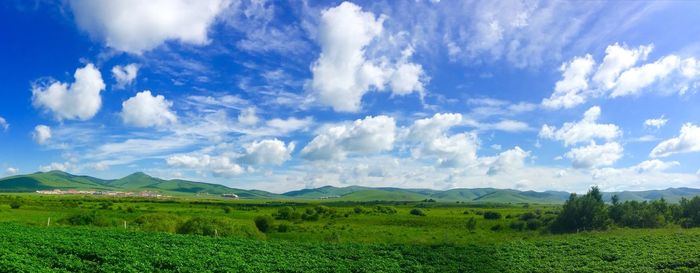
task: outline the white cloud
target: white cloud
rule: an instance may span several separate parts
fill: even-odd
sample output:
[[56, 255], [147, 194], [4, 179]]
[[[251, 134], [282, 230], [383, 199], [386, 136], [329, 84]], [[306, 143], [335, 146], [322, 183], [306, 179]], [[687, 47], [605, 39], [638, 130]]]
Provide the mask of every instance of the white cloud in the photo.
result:
[[515, 148], [505, 151], [499, 154], [493, 162], [489, 164], [489, 168], [487, 172], [488, 175], [494, 175], [502, 173], [506, 173], [510, 172], [514, 170], [523, 168], [525, 159], [530, 156], [530, 152], [522, 150], [520, 147], [516, 146]]
[[256, 109], [253, 107], [249, 107], [244, 109], [239, 113], [238, 119], [239, 123], [246, 125], [254, 125], [258, 123], [259, 119], [256, 114]]
[[336, 7], [327, 9], [322, 12], [319, 36], [321, 47], [321, 53], [318, 59], [311, 67], [313, 75], [310, 85], [320, 103], [331, 106], [335, 111], [354, 112], [360, 110], [362, 97], [372, 88], [383, 90], [387, 81], [395, 95], [405, 95], [414, 92], [422, 93], [424, 76], [422, 66], [406, 61], [412, 53], [412, 49], [404, 50], [401, 59], [395, 64], [390, 63], [386, 58], [367, 59], [366, 50], [370, 43], [382, 34], [385, 16], [376, 17], [373, 13], [362, 11], [361, 7], [349, 2], [344, 2]]
[[68, 162], [61, 163], [59, 162], [52, 162], [51, 164], [43, 166], [40, 166], [39, 169], [40, 171], [45, 172], [54, 171], [54, 170], [66, 172], [67, 171], [72, 167], [70, 163]]
[[656, 159], [646, 160], [631, 168], [635, 171], [639, 173], [654, 172], [658, 172], [663, 171], [675, 166], [679, 166], [681, 164], [677, 161], [666, 162]]
[[[675, 55], [666, 55], [653, 62], [637, 64], [646, 60], [654, 45], [640, 46], [636, 48], [630, 48], [616, 43], [607, 47], [603, 63], [593, 72], [595, 62], [589, 53], [583, 57], [575, 57], [569, 62], [562, 65], [563, 79], [556, 83], [555, 89], [551, 96], [542, 101], [543, 106], [551, 109], [570, 108], [584, 103], [591, 97], [609, 96], [613, 98], [640, 94], [644, 90], [652, 86], [659, 86], [660, 93], [671, 93], [676, 92], [682, 95], [692, 88], [697, 88], [700, 75], [700, 63], [693, 57], [683, 59]], [[592, 77], [588, 76], [593, 73]]]
[[115, 86], [117, 89], [121, 89], [133, 83], [134, 80], [136, 79], [139, 68], [139, 66], [133, 63], [125, 66], [117, 65], [113, 67], [111, 71], [113, 76], [117, 81]]
[[168, 40], [177, 40], [183, 43], [202, 45], [209, 43], [207, 35], [208, 30], [218, 14], [229, 5], [229, 1], [223, 0], [202, 0], [198, 1], [176, 0], [158, 0], [145, 2], [136, 0], [112, 0], [108, 1], [70, 0], [70, 6], [73, 11], [78, 26], [89, 33], [93, 37], [104, 41], [107, 46], [122, 51], [138, 54], [156, 47]]
[[207, 172], [214, 174], [215, 176], [232, 177], [242, 174], [244, 170], [241, 166], [233, 162], [230, 157], [224, 156], [194, 155], [175, 155], [167, 158], [166, 162], [169, 166], [174, 167], [184, 168]]
[[34, 129], [34, 130], [32, 134], [34, 140], [39, 144], [44, 144], [52, 137], [51, 128], [45, 125], [37, 125]]
[[307, 130], [313, 123], [313, 117], [306, 117], [302, 119], [291, 117], [287, 119], [281, 119], [277, 118], [269, 120], [266, 123], [267, 126], [275, 129], [279, 131], [283, 135], [293, 131], [302, 130]]
[[177, 115], [169, 109], [173, 104], [161, 95], [153, 96], [149, 90], [145, 90], [136, 94], [135, 96], [130, 98], [122, 103], [122, 109], [120, 116], [125, 124], [141, 127], [159, 127], [174, 123], [177, 121]]
[[612, 91], [611, 96], [612, 98], [623, 96], [637, 94], [644, 88], [668, 76], [680, 67], [681, 61], [679, 57], [672, 55], [668, 55], [653, 63], [650, 63], [637, 67], [632, 68], [622, 73], [617, 80], [615, 87]]
[[437, 113], [433, 117], [416, 120], [410, 129], [408, 136], [409, 141], [416, 145], [410, 150], [414, 158], [436, 158], [439, 165], [445, 167], [454, 167], [467, 165], [471, 163], [475, 163], [477, 159], [476, 152], [479, 145], [477, 136], [473, 133], [468, 133], [448, 134], [448, 130], [452, 127], [461, 124], [462, 120], [461, 114], [445, 113]]
[[8, 130], [10, 125], [7, 122], [3, 117], [0, 117], [0, 128], [3, 128], [4, 131]]
[[608, 89], [614, 88], [617, 83], [617, 79], [620, 73], [632, 67], [640, 61], [644, 61], [653, 48], [653, 45], [641, 46], [631, 49], [617, 43], [608, 46], [605, 50], [606, 54], [601, 65], [598, 68], [596, 72], [592, 77], [592, 81], [603, 88]]
[[673, 154], [682, 153], [696, 152], [700, 151], [700, 128], [691, 123], [685, 123], [680, 130], [680, 135], [676, 137], [663, 141], [656, 146], [650, 153], [650, 157], [666, 157]]
[[381, 115], [379, 116], [369, 116], [364, 119], [359, 119], [350, 124], [339, 125], [323, 128], [319, 134], [301, 150], [301, 156], [307, 159], [314, 160], [344, 159], [348, 153], [371, 154], [391, 150], [394, 144], [396, 127], [394, 118]]
[[566, 146], [587, 142], [594, 139], [612, 140], [622, 135], [622, 133], [619, 127], [613, 124], [602, 124], [596, 123], [601, 113], [601, 109], [597, 106], [593, 106], [584, 113], [583, 119], [577, 122], [566, 122], [561, 128], [557, 129], [553, 126], [543, 125], [538, 137], [563, 141]]
[[68, 119], [74, 119], [87, 120], [93, 117], [98, 112], [101, 107], [102, 103], [100, 92], [105, 89], [105, 85], [102, 79], [100, 71], [91, 64], [87, 64], [85, 67], [77, 69], [74, 74], [75, 82], [70, 84], [54, 81], [48, 86], [35, 84], [32, 88], [32, 100], [35, 107], [40, 107], [52, 112], [55, 118], [59, 120]]
[[619, 143], [615, 142], [611, 142], [604, 144], [598, 145], [592, 141], [588, 146], [573, 148], [564, 155], [571, 160], [574, 168], [592, 168], [596, 167], [609, 166], [613, 164], [622, 157], [623, 149]]
[[595, 62], [590, 54], [583, 57], [576, 57], [570, 62], [562, 64], [561, 69], [563, 78], [556, 83], [554, 92], [550, 98], [545, 98], [542, 103], [545, 107], [553, 109], [562, 108], [570, 108], [585, 102], [585, 98], [581, 93], [589, 88], [588, 79], [593, 69]]
[[15, 174], [19, 173], [19, 169], [12, 167], [8, 167], [5, 172], [6, 175], [17, 175]]
[[658, 129], [662, 127], [666, 124], [668, 120], [664, 118], [663, 114], [661, 117], [654, 119], [649, 119], [645, 120], [644, 125], [644, 126], [649, 128], [652, 127]]
[[275, 165], [279, 165], [291, 159], [291, 154], [295, 147], [295, 143], [291, 142], [287, 145], [282, 141], [275, 139], [267, 140], [257, 141], [244, 145], [245, 153], [239, 160], [239, 162], [250, 165], [265, 165], [270, 164]]

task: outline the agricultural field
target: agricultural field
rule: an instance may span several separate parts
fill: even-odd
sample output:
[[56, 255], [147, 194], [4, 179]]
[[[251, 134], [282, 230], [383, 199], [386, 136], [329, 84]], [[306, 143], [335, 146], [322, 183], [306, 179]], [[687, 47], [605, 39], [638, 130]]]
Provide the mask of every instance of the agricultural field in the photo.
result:
[[555, 234], [546, 228], [561, 211], [561, 205], [443, 203], [437, 202], [301, 202], [241, 200], [213, 200], [197, 198], [162, 200], [84, 196], [39, 196], [31, 194], [0, 195], [0, 272], [140, 272], [149, 271], [172, 272], [572, 272], [698, 272], [700, 264], [700, 229], [670, 224], [654, 229], [636, 229], [611, 227], [603, 231]]

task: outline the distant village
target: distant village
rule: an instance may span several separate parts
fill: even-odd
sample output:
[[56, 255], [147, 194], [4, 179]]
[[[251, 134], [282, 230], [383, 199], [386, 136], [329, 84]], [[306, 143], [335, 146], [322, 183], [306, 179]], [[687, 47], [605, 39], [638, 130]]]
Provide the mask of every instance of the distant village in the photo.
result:
[[81, 190], [69, 189], [67, 190], [56, 189], [52, 190], [38, 190], [35, 192], [39, 194], [52, 195], [95, 195], [115, 197], [137, 197], [154, 198], [169, 197], [156, 192], [149, 191], [135, 192], [108, 191], [101, 191]]
[[[39, 194], [50, 195], [92, 195], [114, 197], [132, 197], [155, 198], [166, 198], [171, 196], [162, 195], [161, 193], [152, 191], [131, 192], [113, 191], [103, 191], [81, 190], [70, 189], [66, 190], [56, 189], [51, 190], [38, 190], [35, 192]], [[239, 199], [239, 196], [233, 193], [226, 193], [221, 195], [222, 197], [230, 199]], [[205, 195], [210, 195], [207, 193], [205, 194], [197, 193], [196, 196]]]

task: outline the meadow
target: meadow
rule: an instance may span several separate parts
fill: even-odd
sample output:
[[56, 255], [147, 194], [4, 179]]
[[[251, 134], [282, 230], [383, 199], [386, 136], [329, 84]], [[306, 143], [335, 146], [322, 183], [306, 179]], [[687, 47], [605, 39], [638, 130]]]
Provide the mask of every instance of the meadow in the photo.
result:
[[31, 194], [0, 195], [0, 271], [5, 272], [146, 272], [410, 272], [697, 272], [700, 268], [700, 228], [685, 228], [670, 222], [656, 229], [609, 227], [605, 230], [558, 234], [547, 229], [561, 212], [561, 205], [509, 204], [476, 204], [452, 202], [363, 202], [244, 200], [230, 200], [192, 197], [166, 200], [85, 196], [43, 196]]

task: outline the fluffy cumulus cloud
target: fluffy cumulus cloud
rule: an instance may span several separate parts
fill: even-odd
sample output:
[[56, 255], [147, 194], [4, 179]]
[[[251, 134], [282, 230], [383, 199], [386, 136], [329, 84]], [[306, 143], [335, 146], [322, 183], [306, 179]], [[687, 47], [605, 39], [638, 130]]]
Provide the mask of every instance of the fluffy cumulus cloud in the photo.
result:
[[176, 0], [160, 0], [144, 2], [136, 0], [110, 0], [106, 1], [72, 0], [69, 2], [78, 26], [95, 38], [103, 41], [108, 46], [117, 50], [138, 54], [156, 47], [168, 40], [175, 40], [185, 43], [200, 45], [208, 43], [208, 29], [218, 15], [230, 5], [228, 0], [204, 0], [198, 1]]
[[178, 168], [193, 169], [201, 172], [210, 173], [216, 176], [231, 177], [242, 174], [245, 170], [239, 165], [234, 162], [230, 157], [226, 156], [194, 155], [175, 155], [167, 158], [166, 162], [169, 166]]
[[385, 58], [368, 58], [366, 52], [368, 46], [382, 34], [385, 16], [376, 16], [370, 12], [362, 11], [361, 7], [349, 2], [343, 2], [339, 6], [327, 9], [322, 12], [319, 30], [319, 39], [321, 47], [321, 53], [318, 59], [311, 67], [313, 75], [310, 86], [318, 100], [322, 104], [330, 106], [336, 111], [353, 112], [360, 110], [363, 95], [371, 89], [383, 90], [387, 82], [395, 95], [405, 95], [414, 92], [423, 93], [423, 82], [425, 78], [422, 66], [408, 61], [413, 52], [410, 48], [404, 50], [400, 59], [395, 63], [391, 63]]
[[524, 160], [530, 155], [530, 152], [522, 150], [520, 147], [516, 146], [515, 148], [500, 153], [490, 165], [487, 174], [492, 175], [511, 172], [511, 171], [523, 168], [524, 164]]
[[149, 90], [145, 90], [136, 94], [134, 97], [130, 98], [122, 103], [122, 110], [120, 115], [124, 123], [138, 127], [159, 127], [174, 123], [177, 121], [177, 115], [169, 109], [173, 104], [161, 95], [153, 96]]
[[569, 62], [562, 66], [562, 80], [556, 83], [554, 91], [550, 97], [543, 100], [542, 105], [550, 109], [569, 108], [585, 103], [590, 97], [608, 96], [612, 98], [639, 94], [646, 89], [653, 86], [662, 86], [661, 90], [672, 90], [663, 92], [669, 93], [676, 92], [682, 95], [691, 89], [697, 88], [700, 75], [700, 62], [693, 57], [684, 58], [674, 55], [663, 56], [655, 61], [645, 63], [654, 45], [643, 45], [636, 48], [631, 48], [617, 43], [607, 47], [603, 61], [599, 66], [595, 67], [595, 62], [590, 54], [580, 57], [575, 57]]
[[115, 88], [120, 89], [125, 87], [133, 83], [136, 78], [138, 73], [139, 67], [138, 65], [132, 63], [125, 66], [117, 65], [113, 67], [111, 71], [113, 76], [116, 80]]
[[667, 162], [656, 159], [646, 160], [631, 168], [638, 173], [657, 172], [663, 171], [675, 166], [679, 166], [681, 164], [677, 161], [673, 161]]
[[623, 156], [623, 148], [618, 142], [611, 142], [599, 145], [592, 141], [588, 146], [573, 148], [564, 155], [571, 160], [574, 168], [592, 168], [596, 167], [609, 166], [613, 164]]
[[595, 64], [595, 62], [590, 54], [583, 57], [576, 57], [571, 61], [562, 65], [560, 69], [562, 72], [562, 79], [556, 83], [554, 92], [550, 98], [545, 98], [542, 103], [546, 108], [569, 108], [584, 103], [585, 99], [581, 93], [588, 89], [588, 79]]
[[87, 120], [93, 117], [98, 112], [101, 107], [102, 103], [100, 92], [106, 88], [100, 72], [93, 64], [87, 64], [85, 67], [77, 69], [74, 74], [75, 82], [71, 84], [53, 81], [49, 84], [35, 84], [32, 88], [32, 97], [33, 105], [38, 108], [42, 108], [51, 113], [57, 120], [72, 119]]
[[653, 48], [653, 45], [643, 45], [636, 48], [630, 48], [617, 43], [608, 46], [605, 51], [605, 56], [602, 62], [593, 76], [592, 80], [596, 85], [606, 89], [611, 89], [615, 87], [617, 79], [622, 72], [632, 67], [640, 61], [644, 61]]
[[476, 163], [477, 157], [476, 152], [479, 146], [478, 137], [473, 133], [467, 132], [452, 134], [449, 133], [449, 129], [462, 123], [462, 115], [451, 113], [437, 113], [433, 117], [416, 120], [410, 129], [408, 136], [408, 140], [413, 146], [411, 152], [414, 158], [436, 158], [439, 166], [446, 167], [456, 167]]
[[664, 118], [663, 114], [661, 117], [653, 119], [648, 119], [644, 121], [644, 126], [648, 128], [654, 128], [658, 129], [662, 127], [666, 124], [668, 120]]
[[680, 135], [663, 141], [653, 148], [650, 154], [651, 157], [666, 157], [674, 154], [683, 153], [696, 152], [700, 151], [700, 127], [697, 126], [691, 123], [685, 123], [680, 130]]
[[270, 164], [275, 165], [279, 165], [292, 158], [290, 157], [295, 147], [295, 143], [291, 142], [287, 145], [282, 141], [275, 139], [257, 141], [244, 145], [245, 155], [238, 159], [240, 163], [251, 165], [266, 165]]
[[37, 125], [32, 133], [32, 136], [35, 141], [39, 144], [45, 144], [52, 136], [51, 128], [49, 126], [43, 125]]
[[321, 129], [319, 134], [312, 139], [301, 151], [301, 156], [310, 160], [320, 160], [343, 159], [349, 154], [358, 153], [369, 154], [392, 150], [396, 137], [396, 127], [395, 120], [391, 117], [381, 115], [379, 116], [369, 116], [363, 119], [359, 119], [350, 124], [344, 124], [326, 127]]
[[621, 136], [622, 132], [618, 126], [614, 124], [599, 124], [597, 121], [601, 114], [601, 109], [597, 106], [593, 106], [584, 113], [582, 120], [575, 122], [570, 122], [564, 123], [562, 127], [558, 129], [556, 127], [545, 124], [540, 130], [539, 137], [547, 139], [551, 139], [561, 141], [567, 146], [573, 145], [579, 143], [584, 143], [594, 139], [611, 140]]
[[9, 124], [5, 119], [6, 118], [0, 117], [0, 129], [1, 127], [4, 131], [8, 130], [10, 125]]

